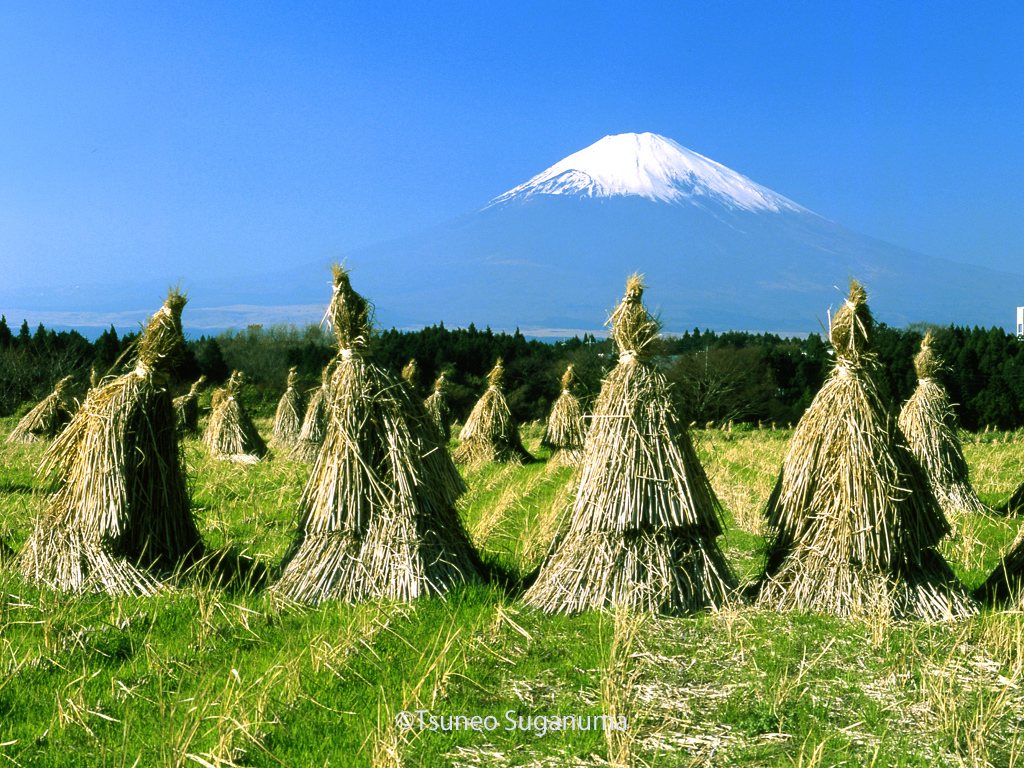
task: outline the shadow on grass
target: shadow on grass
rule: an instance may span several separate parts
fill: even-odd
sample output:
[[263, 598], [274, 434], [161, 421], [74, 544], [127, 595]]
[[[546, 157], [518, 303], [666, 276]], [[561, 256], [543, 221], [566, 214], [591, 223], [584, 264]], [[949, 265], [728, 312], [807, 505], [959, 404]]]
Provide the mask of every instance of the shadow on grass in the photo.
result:
[[33, 486], [28, 484], [7, 480], [5, 481], [0, 481], [0, 493], [9, 493], [29, 495], [35, 493], [37, 489]]
[[486, 583], [497, 586], [507, 599], [515, 600], [521, 597], [522, 595], [536, 579], [539, 568], [530, 573], [524, 575], [499, 563], [496, 559], [480, 556], [477, 565], [478, 570]]
[[239, 552], [233, 547], [208, 551], [183, 572], [183, 576], [234, 595], [252, 595], [267, 587], [269, 579], [269, 569], [265, 564]]

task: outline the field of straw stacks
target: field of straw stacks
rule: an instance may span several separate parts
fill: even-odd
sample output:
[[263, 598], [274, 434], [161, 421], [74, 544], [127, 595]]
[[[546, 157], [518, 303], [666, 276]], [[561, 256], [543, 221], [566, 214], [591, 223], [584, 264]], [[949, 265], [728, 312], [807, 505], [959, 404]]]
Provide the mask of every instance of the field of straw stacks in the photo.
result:
[[[951, 623], [903, 622], [881, 615], [846, 618], [738, 605], [678, 618], [600, 610], [553, 616], [522, 605], [523, 579], [540, 565], [574, 496], [575, 468], [549, 459], [542, 426], [523, 426], [520, 435], [535, 463], [461, 468], [468, 487], [457, 509], [492, 579], [407, 603], [378, 599], [304, 607], [255, 588], [283, 556], [294, 535], [296, 510], [311, 467], [280, 454], [255, 464], [216, 460], [197, 436], [182, 441], [194, 513], [202, 539], [220, 567], [195, 570], [154, 595], [61, 594], [27, 584], [10, 565], [47, 505], [48, 493], [37, 473], [45, 445], [0, 441], [0, 535], [6, 552], [0, 578], [0, 763], [16, 766], [343, 766], [998, 765], [1024, 765], [1024, 614], [997, 606]], [[724, 509], [721, 550], [742, 585], [761, 571], [763, 512], [793, 432], [693, 430], [695, 448]], [[969, 590], [981, 585], [1017, 534], [1019, 520], [980, 512], [962, 517], [938, 548]], [[1000, 504], [1020, 482], [1024, 435], [991, 432], [961, 435], [974, 486], [988, 505]], [[273, 418], [254, 419], [265, 440], [272, 436]], [[3, 439], [16, 425], [10, 417], [0, 421]], [[201, 397], [208, 419], [210, 394]]]

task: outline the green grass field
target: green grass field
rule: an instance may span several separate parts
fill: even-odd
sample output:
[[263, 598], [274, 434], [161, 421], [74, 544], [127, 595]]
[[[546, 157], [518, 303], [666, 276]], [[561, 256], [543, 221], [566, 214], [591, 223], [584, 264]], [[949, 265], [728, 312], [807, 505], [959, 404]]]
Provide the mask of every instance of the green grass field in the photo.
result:
[[[1024, 765], [1024, 615], [988, 609], [968, 622], [940, 626], [768, 612], [742, 607], [681, 619], [594, 612], [554, 618], [520, 606], [518, 581], [540, 563], [573, 495], [573, 471], [547, 466], [538, 428], [525, 429], [525, 443], [542, 461], [523, 467], [490, 466], [470, 472], [461, 511], [480, 551], [510, 577], [506, 583], [459, 589], [443, 600], [297, 608], [239, 588], [222, 589], [196, 579], [150, 599], [61, 595], [29, 587], [7, 568], [0, 571], [0, 766], [411, 766], [996, 765]], [[197, 440], [185, 445], [195, 512], [207, 546], [274, 567], [291, 539], [296, 505], [310, 468], [278, 459], [247, 467], [212, 461]], [[760, 568], [761, 511], [786, 451], [789, 432], [695, 432], [701, 458], [727, 511], [723, 549], [743, 581]], [[0, 539], [17, 551], [48, 501], [35, 476], [42, 448], [0, 444]], [[942, 550], [969, 589], [981, 584], [1017, 531], [1019, 521], [995, 517], [963, 520]], [[1022, 479], [1023, 437], [1001, 433], [972, 438], [965, 447], [976, 487], [988, 504], [1003, 501]], [[14, 419], [1, 419], [0, 438], [10, 432]]]

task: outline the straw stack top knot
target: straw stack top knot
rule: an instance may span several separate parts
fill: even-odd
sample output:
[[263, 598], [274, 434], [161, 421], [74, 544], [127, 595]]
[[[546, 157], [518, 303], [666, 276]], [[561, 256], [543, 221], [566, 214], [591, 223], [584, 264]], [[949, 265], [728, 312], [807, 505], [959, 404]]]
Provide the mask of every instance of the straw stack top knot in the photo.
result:
[[635, 273], [627, 281], [625, 297], [612, 313], [608, 323], [612, 325], [612, 335], [619, 349], [620, 356], [646, 357], [662, 326], [647, 310], [642, 301], [645, 286], [642, 275]]
[[410, 388], [415, 389], [419, 386], [419, 370], [415, 359], [411, 359], [402, 370], [400, 375]]
[[871, 351], [873, 326], [874, 321], [866, 302], [867, 295], [864, 289], [856, 280], [851, 278], [849, 298], [833, 317], [830, 330], [830, 341], [838, 357], [848, 362], [856, 361], [860, 356]]
[[290, 390], [294, 388], [298, 381], [297, 367], [295, 366], [290, 367], [287, 379], [287, 386]]
[[503, 360], [499, 357], [494, 367], [489, 374], [488, 378], [490, 387], [494, 389], [500, 389], [503, 384], [504, 375]]
[[561, 383], [563, 391], [569, 391], [575, 381], [575, 375], [573, 371], [573, 366], [569, 364], [561, 379]]
[[144, 331], [139, 353], [138, 367], [144, 369], [159, 367], [166, 372], [174, 366], [183, 350], [184, 344], [181, 323], [181, 312], [187, 301], [186, 297], [175, 288], [171, 288], [163, 306], [150, 319]]
[[237, 370], [232, 373], [226, 386], [227, 394], [230, 397], [237, 395], [245, 381], [245, 373]]
[[445, 377], [443, 371], [435, 381], [434, 386], [434, 392], [441, 392], [445, 389], [446, 385]]
[[333, 263], [334, 291], [328, 313], [334, 328], [340, 350], [359, 350], [360, 354], [367, 354], [370, 335], [371, 308], [368, 302], [352, 289], [347, 268]]
[[933, 336], [930, 330], [922, 340], [921, 349], [915, 357], [914, 365], [919, 379], [929, 379], [934, 377], [940, 366], [940, 361], [932, 349]]
[[69, 375], [64, 377], [56, 383], [54, 393], [61, 397], [70, 387], [72, 376]]

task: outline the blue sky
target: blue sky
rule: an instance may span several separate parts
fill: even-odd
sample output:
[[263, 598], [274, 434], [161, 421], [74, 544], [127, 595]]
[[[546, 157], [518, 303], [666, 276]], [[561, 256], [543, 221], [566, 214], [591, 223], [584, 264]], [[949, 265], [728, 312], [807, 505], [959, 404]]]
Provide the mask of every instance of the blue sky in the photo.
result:
[[160, 2], [7, 3], [0, 12], [0, 260], [8, 288], [103, 279], [117, 273], [171, 281], [341, 256], [349, 250], [428, 227], [466, 213], [606, 134], [649, 131], [665, 135], [852, 229], [932, 255], [1024, 273], [1024, 4], [943, 2], [577, 3], [311, 3]]

